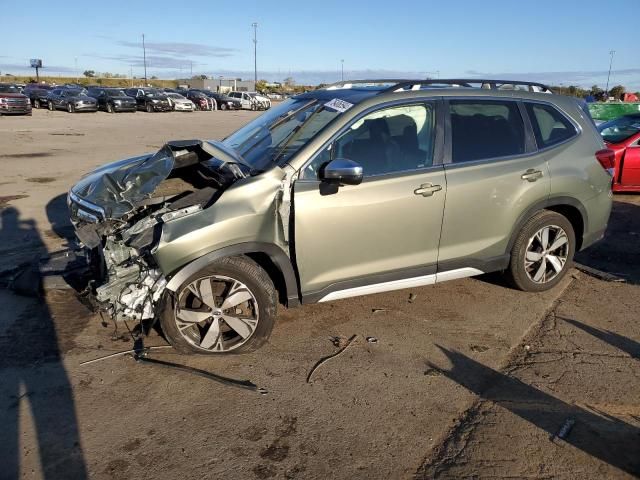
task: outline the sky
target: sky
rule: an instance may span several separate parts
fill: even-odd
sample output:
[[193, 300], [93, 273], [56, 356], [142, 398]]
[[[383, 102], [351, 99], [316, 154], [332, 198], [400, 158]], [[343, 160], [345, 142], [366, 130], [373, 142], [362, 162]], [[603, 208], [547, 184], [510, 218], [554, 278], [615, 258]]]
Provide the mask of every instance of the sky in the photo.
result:
[[597, 1], [593, 0], [478, 1], [406, 0], [402, 2], [362, 1], [288, 1], [270, 2], [246, 0], [240, 2], [156, 0], [152, 2], [139, 0], [99, 2], [67, 0], [60, 2], [29, 0], [27, 8], [2, 9], [3, 39], [0, 45], [0, 73], [30, 74], [29, 58], [43, 59], [43, 74], [75, 76], [87, 70], [143, 76], [142, 37], [145, 33], [148, 77], [175, 78], [196, 75], [253, 78], [253, 22], [257, 22], [257, 77], [278, 82], [290, 76], [303, 85], [340, 81], [342, 60], [345, 78], [450, 78], [485, 77], [540, 81], [556, 85], [606, 86], [611, 50], [615, 50], [610, 85], [623, 84], [630, 90], [640, 90], [640, 59], [637, 36], [627, 15], [637, 17], [640, 0]]

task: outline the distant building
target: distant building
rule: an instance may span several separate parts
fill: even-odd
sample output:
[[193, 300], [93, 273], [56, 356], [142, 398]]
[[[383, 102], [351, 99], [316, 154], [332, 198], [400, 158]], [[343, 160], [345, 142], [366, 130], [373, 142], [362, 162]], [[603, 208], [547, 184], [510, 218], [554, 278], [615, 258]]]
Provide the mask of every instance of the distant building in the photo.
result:
[[190, 79], [181, 79], [177, 81], [181, 85], [188, 85], [190, 88], [208, 90], [225, 93], [231, 91], [255, 91], [255, 82], [252, 80], [243, 80], [224, 78], [216, 78], [207, 79], [194, 78]]

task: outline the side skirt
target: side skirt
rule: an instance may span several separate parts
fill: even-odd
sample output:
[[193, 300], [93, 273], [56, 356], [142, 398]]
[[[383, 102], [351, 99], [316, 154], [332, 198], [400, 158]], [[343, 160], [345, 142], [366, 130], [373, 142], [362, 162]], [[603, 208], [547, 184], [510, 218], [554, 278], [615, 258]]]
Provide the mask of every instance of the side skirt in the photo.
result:
[[374, 284], [334, 291], [322, 297], [318, 302], [324, 302], [353, 297], [384, 292], [409, 288], [430, 285], [437, 283], [483, 274], [484, 272], [478, 269], [466, 267], [432, 274]]

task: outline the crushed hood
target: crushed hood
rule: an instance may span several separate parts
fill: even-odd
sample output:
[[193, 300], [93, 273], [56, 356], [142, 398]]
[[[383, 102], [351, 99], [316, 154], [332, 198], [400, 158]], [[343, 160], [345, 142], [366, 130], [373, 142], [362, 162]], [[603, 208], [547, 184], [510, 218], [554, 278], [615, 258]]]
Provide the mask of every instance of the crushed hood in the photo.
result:
[[233, 177], [241, 178], [245, 176], [236, 164], [244, 164], [243, 160], [235, 151], [220, 142], [195, 140], [170, 141], [155, 153], [131, 158], [106, 165], [86, 175], [71, 190], [71, 197], [97, 207], [103, 219], [118, 219], [129, 213], [147, 200], [160, 184], [176, 168], [202, 162], [203, 156], [212, 168], [226, 166], [232, 171]]

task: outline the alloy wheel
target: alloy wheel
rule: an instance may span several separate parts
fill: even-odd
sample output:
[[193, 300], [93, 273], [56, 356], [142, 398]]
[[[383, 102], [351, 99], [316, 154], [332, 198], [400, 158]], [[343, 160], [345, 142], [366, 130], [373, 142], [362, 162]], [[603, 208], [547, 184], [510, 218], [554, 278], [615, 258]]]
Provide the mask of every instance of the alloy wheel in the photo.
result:
[[235, 350], [248, 341], [254, 333], [258, 325], [259, 315], [257, 300], [254, 295], [245, 284], [235, 279], [225, 276], [213, 275], [195, 280], [182, 289], [178, 297], [178, 303], [175, 310], [175, 322], [179, 333], [189, 343], [199, 349], [214, 352], [227, 352]]
[[569, 238], [563, 228], [556, 225], [547, 225], [538, 230], [529, 240], [527, 246], [524, 260], [526, 273], [530, 280], [539, 284], [543, 284], [553, 280], [556, 276], [562, 272], [566, 264], [569, 251]]

